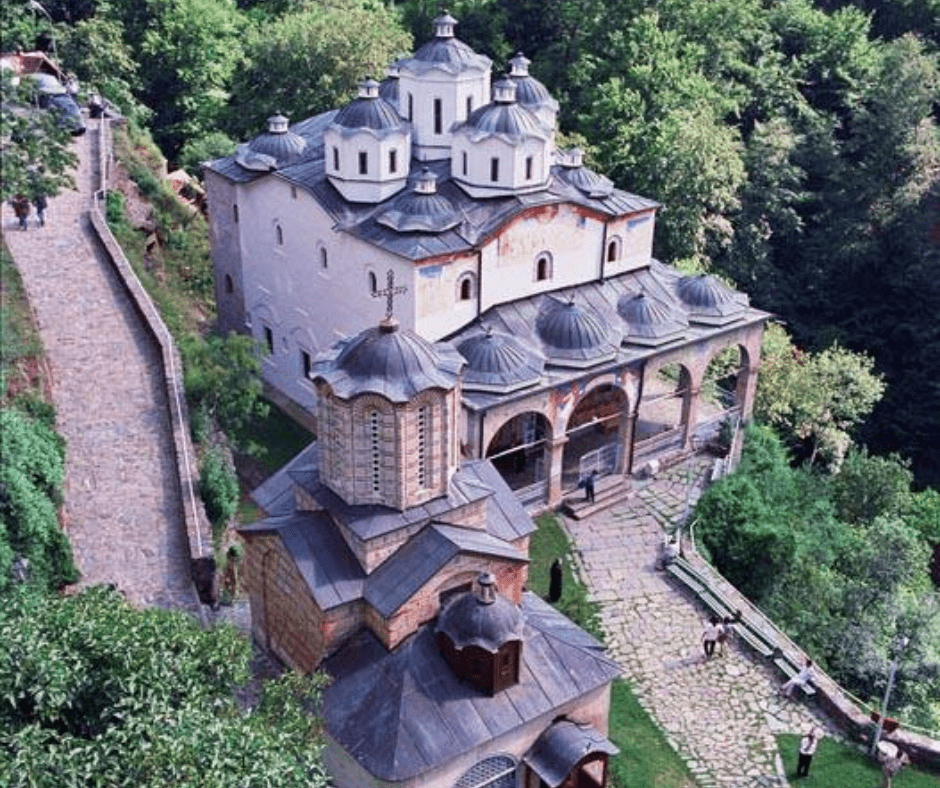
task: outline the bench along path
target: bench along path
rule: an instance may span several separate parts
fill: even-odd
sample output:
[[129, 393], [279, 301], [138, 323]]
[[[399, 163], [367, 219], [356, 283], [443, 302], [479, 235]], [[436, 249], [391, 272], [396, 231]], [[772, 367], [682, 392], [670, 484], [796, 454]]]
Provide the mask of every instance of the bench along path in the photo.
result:
[[86, 215], [97, 177], [97, 121], [90, 121], [88, 133], [74, 142], [81, 161], [75, 176], [77, 191], [67, 191], [49, 201], [45, 227], [39, 228], [34, 213], [26, 233], [18, 229], [10, 206], [3, 205], [3, 234], [24, 282], [53, 372], [53, 395], [58, 415], [58, 428], [67, 443], [64, 513], [66, 527], [82, 577], [80, 584], [113, 583], [136, 605], [199, 609], [191, 578], [188, 543], [184, 524], [159, 351], [136, 312], [91, 229]]
[[774, 736], [781, 732], [799, 733], [816, 723], [830, 736], [840, 735], [814, 706], [801, 700], [781, 700], [776, 696], [784, 678], [773, 663], [753, 654], [745, 643], [733, 642], [724, 656], [705, 661], [700, 640], [708, 609], [691, 593], [657, 567], [665, 523], [677, 521], [684, 513], [691, 479], [702, 478], [706, 466], [697, 464], [692, 474], [683, 466], [662, 473], [630, 499], [580, 521], [566, 520], [565, 525], [575, 544], [587, 584], [602, 607], [601, 620], [612, 656], [620, 663], [640, 700], [665, 732], [671, 744], [686, 761], [702, 787], [752, 788], [787, 785], [786, 779], [779, 774]]

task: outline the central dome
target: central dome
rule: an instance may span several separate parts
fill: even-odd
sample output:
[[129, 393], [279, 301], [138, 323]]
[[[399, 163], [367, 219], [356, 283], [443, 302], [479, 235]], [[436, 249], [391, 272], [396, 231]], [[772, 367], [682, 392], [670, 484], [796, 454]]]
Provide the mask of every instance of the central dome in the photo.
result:
[[509, 641], [521, 641], [523, 637], [523, 621], [521, 611], [507, 599], [496, 592], [495, 580], [491, 574], [485, 572], [477, 578], [475, 590], [456, 598], [444, 609], [439, 618], [436, 631], [447, 636], [455, 648], [462, 649], [468, 646], [476, 646], [494, 654]]
[[338, 111], [333, 121], [336, 126], [346, 129], [370, 129], [374, 131], [399, 130], [405, 123], [399, 115], [394, 106], [379, 95], [379, 83], [372, 80], [366, 80], [360, 86], [359, 96]]

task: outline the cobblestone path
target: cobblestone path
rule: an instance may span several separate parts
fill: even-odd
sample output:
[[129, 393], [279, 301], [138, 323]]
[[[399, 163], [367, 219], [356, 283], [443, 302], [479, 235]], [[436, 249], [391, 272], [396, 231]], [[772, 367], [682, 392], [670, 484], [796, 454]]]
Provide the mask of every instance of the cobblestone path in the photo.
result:
[[50, 200], [44, 227], [39, 228], [34, 214], [26, 232], [19, 230], [9, 205], [4, 205], [2, 219], [5, 239], [20, 272], [30, 302], [36, 314], [53, 375], [53, 395], [58, 415], [58, 428], [67, 443], [64, 513], [68, 532], [82, 577], [79, 585], [114, 583], [135, 605], [199, 609], [191, 578], [188, 545], [183, 520], [159, 353], [97, 241], [86, 215], [96, 179], [97, 121], [90, 121], [88, 133], [74, 142], [81, 159], [76, 175], [77, 191], [66, 192]]
[[802, 701], [779, 700], [776, 693], [782, 682], [773, 666], [768, 667], [746, 651], [747, 645], [731, 644], [725, 655], [704, 661], [700, 640], [707, 612], [665, 573], [656, 569], [665, 524], [682, 519], [687, 505], [696, 499], [694, 479], [701, 478], [706, 466], [699, 464], [690, 469], [681, 467], [665, 472], [626, 502], [581, 521], [565, 520], [565, 525], [576, 546], [588, 586], [602, 607], [602, 622], [612, 655], [622, 666], [639, 699], [664, 731], [671, 744], [689, 765], [702, 788], [752, 788], [788, 785], [780, 773], [774, 736], [782, 732], [802, 732], [814, 723], [830, 736], [841, 737], [822, 714]]

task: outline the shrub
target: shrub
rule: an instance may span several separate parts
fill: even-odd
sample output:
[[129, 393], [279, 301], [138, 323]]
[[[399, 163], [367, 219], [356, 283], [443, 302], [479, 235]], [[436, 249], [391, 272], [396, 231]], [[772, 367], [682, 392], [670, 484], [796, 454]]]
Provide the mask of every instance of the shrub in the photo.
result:
[[226, 525], [233, 516], [237, 508], [239, 492], [237, 477], [220, 450], [214, 447], [205, 453], [201, 465], [199, 487], [200, 495], [205, 505], [207, 515], [213, 526], [214, 538], [219, 541]]

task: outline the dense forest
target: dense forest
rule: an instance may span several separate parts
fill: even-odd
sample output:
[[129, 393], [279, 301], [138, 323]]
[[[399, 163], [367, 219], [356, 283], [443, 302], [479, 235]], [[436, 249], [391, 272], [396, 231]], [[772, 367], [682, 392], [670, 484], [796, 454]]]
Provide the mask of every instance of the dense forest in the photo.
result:
[[[561, 105], [560, 141], [584, 147], [589, 162], [626, 189], [661, 201], [654, 253], [686, 270], [707, 270], [732, 282], [786, 326], [768, 331], [756, 416], [777, 432], [753, 431], [740, 475], [714, 487], [699, 511], [705, 543], [722, 570], [767, 609], [840, 679], [865, 697], [880, 693], [896, 637], [909, 640], [900, 702], [924, 725], [939, 725], [938, 609], [927, 567], [940, 536], [940, 476], [940, 0], [452, 0], [458, 36], [502, 67], [521, 50]], [[264, 128], [265, 118], [279, 111], [298, 121], [353, 97], [359, 79], [384, 76], [386, 64], [428, 37], [441, 4], [425, 0], [98, 0], [10, 0], [0, 7], [5, 47], [54, 46], [66, 67], [121, 108], [132, 123], [149, 128], [168, 159], [198, 174], [199, 161], [226, 153]], [[842, 650], [849, 639], [860, 645], [850, 656]]]

